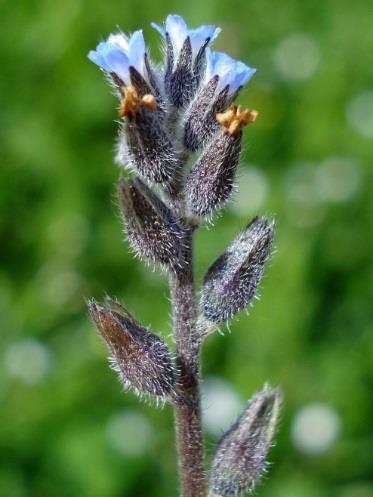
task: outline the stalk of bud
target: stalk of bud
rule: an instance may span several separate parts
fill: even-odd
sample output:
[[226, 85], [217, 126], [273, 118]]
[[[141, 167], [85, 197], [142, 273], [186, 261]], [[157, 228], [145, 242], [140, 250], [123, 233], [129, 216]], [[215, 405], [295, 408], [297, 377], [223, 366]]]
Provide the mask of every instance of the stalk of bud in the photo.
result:
[[132, 387], [137, 393], [146, 393], [162, 397], [171, 395], [175, 383], [174, 372], [169, 351], [167, 347], [159, 337], [146, 328], [140, 325], [128, 312], [124, 307], [114, 301], [108, 300], [109, 307], [102, 306], [92, 299], [87, 303], [90, 316], [106, 343], [110, 351], [113, 369], [117, 371], [122, 382], [127, 387]]
[[255, 218], [239, 235], [219, 258], [214, 262], [205, 275], [201, 299], [201, 306], [204, 317], [209, 321], [218, 324], [233, 317], [239, 310], [246, 307], [254, 296], [261, 279], [265, 264], [270, 254], [274, 235], [274, 222], [270, 223], [263, 218]]
[[236, 422], [223, 436], [218, 445], [212, 465], [209, 497], [235, 497], [244, 492], [252, 491], [266, 469], [266, 460], [268, 451], [271, 445], [279, 414], [281, 399], [281, 393], [266, 386], [261, 391], [254, 395]]
[[122, 178], [119, 185], [119, 201], [123, 220], [129, 242], [134, 251], [140, 256], [151, 260], [157, 262], [168, 264], [177, 260], [181, 252], [182, 231], [174, 215], [171, 211], [153, 191], [137, 178], [126, 181]]

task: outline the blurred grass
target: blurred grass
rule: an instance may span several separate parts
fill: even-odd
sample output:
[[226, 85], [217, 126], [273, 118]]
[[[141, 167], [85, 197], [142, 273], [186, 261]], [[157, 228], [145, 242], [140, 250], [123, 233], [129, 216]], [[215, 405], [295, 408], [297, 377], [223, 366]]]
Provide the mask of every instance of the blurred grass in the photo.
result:
[[[0, 497], [103, 497], [176, 495], [177, 484], [171, 409], [159, 411], [139, 404], [132, 394], [123, 395], [113, 373], [107, 369], [106, 352], [87, 319], [83, 298], [107, 293], [121, 298], [137, 317], [167, 338], [170, 322], [166, 279], [133, 259], [124, 243], [114, 201], [115, 182], [118, 175], [112, 156], [116, 127], [115, 102], [97, 69], [86, 60], [86, 52], [118, 25], [128, 32], [143, 26], [155, 59], [160, 57], [158, 36], [148, 25], [153, 20], [159, 22], [170, 12], [182, 13], [190, 24], [217, 23], [224, 30], [215, 47], [258, 67], [258, 73], [240, 98], [242, 104], [260, 109], [259, 122], [247, 130], [241, 177], [246, 180], [234, 207], [197, 235], [197, 275], [200, 282], [207, 267], [248, 219], [256, 214], [275, 214], [278, 223], [277, 249], [262, 285], [262, 298], [249, 313], [231, 325], [231, 335], [210, 337], [204, 351], [204, 375], [224, 378], [243, 400], [268, 381], [282, 386], [285, 396], [284, 414], [268, 478], [258, 492], [265, 497], [283, 495], [287, 497], [373, 497], [373, 401], [372, 280], [373, 210], [372, 179], [373, 51], [372, 8], [370, 0], [311, 2], [261, 0], [257, 2], [211, 0], [182, 2], [109, 2], [70, 0], [52, 2], [27, 0], [1, 3], [0, 57], [2, 64], [0, 83], [0, 253]], [[341, 420], [340, 436], [320, 453], [309, 454], [293, 441], [292, 427], [300, 408], [316, 402], [326, 403]], [[118, 430], [132, 410], [143, 414], [150, 438], [146, 446], [131, 453]], [[211, 455], [216, 437], [209, 436], [208, 451]]]

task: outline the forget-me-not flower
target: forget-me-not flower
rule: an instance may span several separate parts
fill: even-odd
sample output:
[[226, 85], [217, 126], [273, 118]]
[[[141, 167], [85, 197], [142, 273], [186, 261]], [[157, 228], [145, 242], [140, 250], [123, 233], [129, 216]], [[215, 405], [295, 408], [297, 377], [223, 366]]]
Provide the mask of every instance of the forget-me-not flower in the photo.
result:
[[228, 84], [229, 88], [229, 94], [233, 94], [237, 89], [245, 85], [255, 73], [256, 69], [248, 66], [242, 62], [234, 59], [224, 53], [213, 51], [207, 48], [206, 51], [206, 57], [207, 61], [204, 81], [206, 84], [215, 76], [219, 77], [217, 88], [217, 90], [223, 90]]
[[132, 66], [143, 76], [145, 75], [145, 57], [146, 49], [142, 30], [137, 30], [129, 38], [122, 33], [110, 34], [107, 41], [99, 43], [94, 51], [89, 51], [88, 58], [108, 73], [113, 73], [121, 79], [126, 86], [131, 84], [129, 68]]
[[220, 28], [213, 25], [207, 25], [201, 26], [195, 29], [189, 29], [183, 18], [177, 15], [169, 15], [166, 19], [164, 27], [152, 23], [152, 26], [159, 31], [162, 36], [166, 41], [166, 60], [164, 76], [165, 91], [171, 103], [176, 107], [181, 108], [188, 104], [194, 95], [202, 78], [206, 60], [205, 51], [208, 44], [213, 42], [220, 32]]
[[[223, 113], [236, 97], [238, 92], [251, 78], [257, 70], [245, 64], [232, 58], [224, 53], [213, 51], [208, 48], [206, 50], [206, 68], [197, 94], [191, 104], [188, 108], [184, 117], [185, 121], [184, 144], [191, 150], [197, 150], [203, 143], [207, 143], [219, 127], [216, 117], [218, 113]], [[233, 117], [239, 124], [244, 123], [245, 120], [242, 115]]]
[[165, 39], [167, 34], [169, 35], [171, 43], [175, 52], [176, 57], [178, 56], [182, 48], [187, 37], [189, 36], [192, 48], [193, 58], [195, 58], [200, 50], [206, 42], [210, 43], [214, 41], [221, 31], [221, 28], [211, 25], [204, 25], [194, 29], [188, 29], [187, 24], [181, 16], [177, 15], [168, 15], [166, 19], [164, 28], [155, 23], [151, 24]]

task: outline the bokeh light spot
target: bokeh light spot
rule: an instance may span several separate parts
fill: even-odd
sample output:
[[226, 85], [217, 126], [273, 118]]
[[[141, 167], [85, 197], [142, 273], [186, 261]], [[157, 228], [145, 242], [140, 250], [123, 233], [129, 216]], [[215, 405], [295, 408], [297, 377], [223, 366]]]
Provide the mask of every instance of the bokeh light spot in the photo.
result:
[[202, 385], [202, 418], [205, 429], [212, 435], [217, 436], [222, 434], [235, 420], [243, 406], [243, 404], [238, 394], [229, 383], [219, 378], [211, 377], [207, 377]]
[[268, 191], [268, 182], [265, 173], [257, 167], [249, 165], [249, 166], [241, 168], [238, 180], [239, 187], [238, 191], [234, 197], [234, 200], [231, 204], [231, 210], [241, 216], [252, 212], [256, 212], [261, 209], [267, 199]]
[[315, 175], [316, 187], [319, 193], [320, 197], [324, 200], [332, 202], [339, 202], [347, 200], [355, 195], [359, 188], [360, 182], [360, 171], [356, 163], [349, 159], [341, 157], [331, 157], [322, 162], [315, 170]]
[[148, 451], [152, 444], [153, 438], [153, 429], [147, 417], [139, 411], [133, 410], [125, 410], [111, 416], [108, 421], [107, 426], [107, 435], [110, 445], [116, 450], [125, 456], [131, 457], [140, 456]]
[[348, 102], [346, 110], [346, 115], [348, 123], [355, 131], [368, 138], [373, 137], [373, 90], [370, 90], [357, 94]]
[[10, 375], [26, 384], [33, 385], [39, 383], [46, 375], [49, 369], [50, 363], [50, 353], [46, 346], [41, 342], [31, 338], [28, 338], [11, 344], [6, 351], [4, 361], [6, 369]]
[[313, 403], [303, 407], [296, 415], [293, 421], [292, 428], [292, 438], [294, 444], [300, 452], [311, 454], [316, 454], [326, 452], [336, 441], [340, 432], [340, 419], [338, 414], [332, 407], [322, 403]]
[[320, 60], [320, 51], [315, 41], [310, 36], [303, 34], [292, 34], [281, 40], [274, 52], [274, 63], [278, 72], [283, 78], [291, 80], [304, 80], [310, 78], [318, 68]]

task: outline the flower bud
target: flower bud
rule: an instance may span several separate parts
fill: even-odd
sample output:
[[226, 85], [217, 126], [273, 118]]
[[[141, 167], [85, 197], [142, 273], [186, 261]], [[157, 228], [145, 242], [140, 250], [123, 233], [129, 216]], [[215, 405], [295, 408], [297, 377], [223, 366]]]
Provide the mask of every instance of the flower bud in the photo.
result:
[[211, 141], [194, 166], [187, 178], [185, 186], [185, 194], [188, 212], [191, 215], [197, 216], [202, 218], [208, 216], [229, 198], [233, 188], [236, 171], [239, 161], [242, 138], [242, 132], [232, 135], [226, 132], [222, 129]]
[[102, 306], [92, 299], [87, 303], [90, 316], [106, 343], [110, 351], [113, 368], [119, 375], [121, 382], [127, 387], [132, 387], [137, 393], [147, 393], [162, 397], [171, 394], [175, 380], [173, 368], [169, 351], [167, 347], [160, 338], [146, 328], [140, 325], [128, 312], [124, 307], [114, 301], [108, 300], [108, 307]]
[[[172, 104], [178, 107], [182, 107], [190, 101], [195, 90], [195, 82], [192, 70], [192, 50], [190, 38], [188, 36], [182, 45], [175, 69], [169, 72], [167, 77], [165, 79], [165, 88]], [[167, 45], [169, 50], [170, 45], [169, 42]]]
[[163, 121], [157, 113], [145, 107], [141, 107], [133, 118], [125, 120], [120, 133], [120, 138], [117, 157], [118, 162], [148, 180], [155, 183], [167, 183], [177, 174], [178, 168], [178, 161], [175, 149], [163, 126]]
[[204, 317], [209, 321], [218, 324], [233, 317], [239, 310], [246, 307], [254, 296], [261, 279], [265, 264], [271, 251], [274, 233], [274, 222], [269, 223], [265, 218], [255, 218], [238, 236], [221, 256], [210, 267], [205, 276], [201, 299], [201, 306]]
[[127, 180], [121, 179], [119, 187], [119, 198], [122, 215], [129, 242], [134, 251], [141, 257], [147, 258], [155, 262], [166, 263], [171, 263], [177, 260], [181, 252], [181, 247], [182, 231], [174, 215], [171, 211], [153, 191], [143, 183], [139, 178]]
[[247, 406], [232, 427], [224, 434], [219, 443], [213, 460], [212, 467], [209, 497], [235, 497], [244, 492], [252, 491], [266, 469], [266, 459], [268, 451], [271, 446], [279, 413], [281, 401], [281, 393], [266, 386], [262, 390], [252, 397]]
[[251, 78], [255, 73], [255, 69], [220, 52], [213, 52], [207, 47], [205, 52], [206, 60], [206, 69], [198, 91], [194, 99], [186, 111], [184, 122], [184, 143], [186, 147], [193, 151], [197, 150], [201, 146], [207, 143], [214, 134], [218, 128], [216, 120], [216, 114], [221, 113], [233, 102], [242, 88]]
[[224, 111], [231, 101], [228, 97], [228, 85], [216, 96], [216, 90], [218, 85], [219, 77], [215, 76], [205, 85], [198, 90], [196, 96], [187, 109], [184, 118], [184, 144], [186, 148], [192, 151], [197, 151], [202, 145], [206, 144], [219, 129], [219, 125], [216, 119], [216, 114]]

